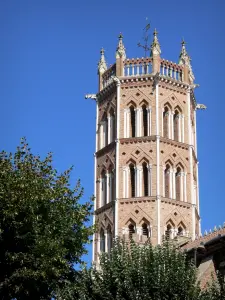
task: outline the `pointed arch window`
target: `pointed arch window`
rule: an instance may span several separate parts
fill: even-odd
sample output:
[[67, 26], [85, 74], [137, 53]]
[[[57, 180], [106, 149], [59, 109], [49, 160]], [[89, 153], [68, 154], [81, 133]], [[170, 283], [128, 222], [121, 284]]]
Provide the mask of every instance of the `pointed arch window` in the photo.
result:
[[135, 225], [131, 223], [128, 227], [129, 233], [129, 237], [132, 238], [134, 233], [135, 233]]
[[169, 223], [166, 228], [165, 235], [165, 239], [168, 240], [172, 238], [172, 227]]
[[135, 110], [133, 106], [131, 106], [130, 109], [130, 123], [131, 133], [131, 137], [135, 137], [136, 127], [136, 117]]
[[174, 122], [173, 120], [174, 128], [174, 139], [175, 141], [179, 141], [180, 131], [180, 114], [178, 110], [176, 110], [174, 114]]
[[111, 227], [110, 224], [107, 228], [107, 238], [108, 252], [110, 252], [113, 244], [112, 235]]
[[149, 237], [149, 226], [145, 223], [143, 223], [142, 226], [142, 235]]
[[179, 167], [178, 166], [175, 176], [176, 192], [176, 200], [181, 201], [181, 188], [180, 190], [181, 184], [181, 168]]
[[142, 115], [143, 121], [142, 119], [143, 127], [143, 136], [147, 136], [148, 134], [148, 115], [146, 105], [143, 105], [142, 108]]
[[136, 180], [135, 176], [136, 178], [135, 173], [135, 168], [133, 164], [130, 164], [129, 169], [130, 167], [130, 194], [132, 198], [136, 196], [136, 190], [135, 181]]
[[170, 178], [171, 180], [170, 176], [171, 170], [169, 163], [168, 165], [167, 163], [166, 168], [164, 172], [164, 174], [165, 180], [164, 178], [165, 184], [165, 193], [164, 193], [166, 198], [170, 198], [171, 196], [171, 191], [170, 193], [171, 187], [171, 182]]
[[183, 236], [184, 234], [183, 229], [180, 225], [178, 228], [178, 232], [177, 235], [179, 236]]
[[101, 202], [102, 206], [106, 204], [107, 202], [107, 181], [106, 172], [107, 171], [103, 170], [101, 176]]
[[169, 138], [169, 110], [167, 106], [164, 108], [163, 117], [163, 134], [165, 138]]
[[149, 176], [148, 167], [146, 162], [145, 161], [142, 165], [143, 173], [143, 195], [145, 196], [149, 196]]
[[100, 231], [100, 252], [105, 252], [105, 236], [104, 231], [102, 228]]

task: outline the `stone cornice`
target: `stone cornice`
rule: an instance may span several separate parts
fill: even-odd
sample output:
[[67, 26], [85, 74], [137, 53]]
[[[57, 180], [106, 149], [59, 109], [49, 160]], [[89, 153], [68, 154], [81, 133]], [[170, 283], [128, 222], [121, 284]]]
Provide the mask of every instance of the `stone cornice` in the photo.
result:
[[[178, 88], [185, 92], [188, 90], [189, 86], [190, 85], [181, 81], [177, 80], [176, 80], [168, 76], [160, 75], [158, 76], [159, 84], [165, 84], [169, 85], [171, 89], [174, 88]], [[120, 77], [121, 83], [127, 85], [125, 84], [131, 83], [135, 83], [139, 82], [146, 83], [150, 81], [153, 83], [154, 79], [153, 73], [149, 75], [140, 75]]]
[[162, 197], [161, 198], [161, 202], [163, 202], [178, 206], [182, 207], [191, 208], [192, 206], [192, 204], [187, 202], [181, 201], [175, 200], [177, 199], [173, 199]]
[[121, 204], [126, 203], [133, 203], [148, 202], [155, 202], [156, 200], [156, 196], [150, 196], [146, 197], [142, 197], [126, 198], [122, 198], [118, 199]]
[[156, 140], [156, 136], [154, 135], [152, 136], [137, 137], [123, 138], [119, 140], [120, 144], [127, 144], [140, 143], [144, 142], [143, 143], [150, 141], [154, 141]]
[[95, 154], [97, 158], [107, 153], [111, 150], [116, 146], [116, 142], [114, 141], [112, 142], [96, 152]]
[[172, 145], [176, 146], [176, 147], [188, 150], [189, 149], [189, 145], [185, 143], [180, 142], [170, 139], [164, 137], [160, 137], [160, 142], [161, 142]]
[[94, 214], [97, 215], [98, 215], [103, 212], [107, 210], [113, 206], [113, 201], [110, 202], [103, 206], [95, 210]]

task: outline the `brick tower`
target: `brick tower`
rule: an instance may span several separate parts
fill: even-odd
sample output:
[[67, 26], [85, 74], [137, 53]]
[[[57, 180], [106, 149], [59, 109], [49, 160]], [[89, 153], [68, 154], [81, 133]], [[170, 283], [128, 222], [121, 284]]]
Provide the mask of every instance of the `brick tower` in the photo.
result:
[[95, 210], [94, 221], [97, 225], [97, 231], [94, 236], [93, 249], [93, 261], [97, 261], [98, 253], [102, 251], [107, 251], [111, 248], [113, 236], [133, 237], [137, 242], [143, 243], [149, 237], [153, 244], [160, 244], [163, 238], [183, 237], [193, 239], [200, 234], [199, 200], [198, 191], [198, 171], [196, 129], [196, 110], [203, 106], [197, 105], [194, 94], [194, 78], [188, 54], [183, 40], [178, 64], [161, 58], [161, 50], [155, 29], [149, 57], [127, 59], [122, 35], [120, 35], [116, 53], [116, 62], [107, 68], [103, 48], [101, 52], [101, 57], [98, 64], [99, 90], [96, 95], [87, 95], [86, 98], [92, 98], [96, 100], [96, 141], [95, 164]]

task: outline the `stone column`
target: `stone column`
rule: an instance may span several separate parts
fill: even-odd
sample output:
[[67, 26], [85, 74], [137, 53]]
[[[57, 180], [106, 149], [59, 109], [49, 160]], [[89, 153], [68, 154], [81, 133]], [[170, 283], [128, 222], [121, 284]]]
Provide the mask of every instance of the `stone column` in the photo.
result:
[[128, 198], [128, 169], [130, 169], [126, 166], [124, 167], [123, 168], [123, 196], [124, 198]]
[[173, 199], [176, 199], [176, 170], [174, 167], [173, 172]]
[[184, 202], [187, 202], [187, 174], [188, 173], [184, 172]]
[[138, 196], [141, 197], [143, 196], [143, 188], [142, 184], [143, 178], [143, 169], [141, 164], [139, 167], [138, 165], [139, 175], [139, 192]]
[[169, 170], [168, 171], [170, 179], [169, 186], [170, 190], [170, 194], [169, 192], [171, 200], [173, 197], [173, 171], [171, 169]]
[[183, 192], [184, 188], [183, 190], [184, 186], [184, 172], [181, 172], [180, 175], [180, 201], [183, 201], [184, 195], [184, 190]]
[[168, 114], [168, 136], [170, 140], [172, 135], [171, 132], [171, 111], [169, 111]]
[[133, 110], [135, 110], [135, 137], [137, 137], [139, 132], [138, 130], [139, 122], [139, 111], [137, 108]]
[[174, 139], [174, 111], [172, 111], [171, 114], [170, 118], [171, 116], [171, 127], [170, 125], [171, 129], [170, 128], [171, 131], [170, 138], [173, 139]]
[[185, 142], [184, 139], [184, 116], [182, 113], [181, 118], [182, 127], [181, 125], [182, 129], [182, 138], [181, 142], [185, 143], [183, 142]]
[[124, 138], [128, 138], [129, 137], [129, 133], [128, 129], [129, 125], [129, 120], [130, 122], [129, 118], [128, 113], [129, 115], [129, 109], [127, 108], [125, 109], [124, 110]]

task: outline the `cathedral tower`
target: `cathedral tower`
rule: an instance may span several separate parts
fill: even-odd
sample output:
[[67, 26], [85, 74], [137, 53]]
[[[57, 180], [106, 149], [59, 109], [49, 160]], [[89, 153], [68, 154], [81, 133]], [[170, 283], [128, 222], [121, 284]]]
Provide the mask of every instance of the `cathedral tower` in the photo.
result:
[[86, 98], [94, 98], [96, 102], [96, 141], [95, 164], [95, 210], [94, 221], [97, 226], [97, 231], [94, 236], [93, 247], [93, 260], [97, 261], [98, 253], [102, 251], [108, 251], [112, 245], [113, 236], [131, 237], [141, 244], [150, 238], [153, 244], [160, 244], [164, 238], [172, 238], [179, 237], [193, 239], [200, 234], [199, 198], [198, 193], [198, 170], [196, 128], [196, 111], [198, 107], [194, 94], [194, 77], [184, 41], [183, 40], [178, 64], [161, 58], [161, 51], [156, 31], [154, 31], [150, 56], [143, 58], [127, 58], [122, 35], [119, 36], [115, 63], [107, 68], [103, 48], [101, 52], [101, 57], [98, 64], [99, 90], [96, 95], [87, 95]]

